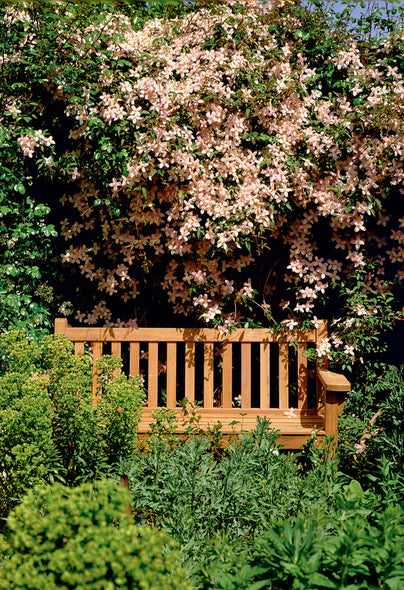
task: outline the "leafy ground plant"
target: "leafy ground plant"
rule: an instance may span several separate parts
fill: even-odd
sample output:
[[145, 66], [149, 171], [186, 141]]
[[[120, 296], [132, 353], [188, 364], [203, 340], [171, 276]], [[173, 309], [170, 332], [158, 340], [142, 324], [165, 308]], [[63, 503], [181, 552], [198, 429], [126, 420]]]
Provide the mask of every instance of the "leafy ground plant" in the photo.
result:
[[[382, 470], [386, 473], [387, 465], [390, 475], [402, 476], [404, 460], [404, 367], [382, 365], [377, 372], [373, 368], [369, 371], [366, 379], [347, 400], [348, 411], [342, 416], [340, 425], [341, 439], [339, 449], [341, 461], [341, 469], [354, 477], [359, 478], [364, 485], [375, 485], [376, 481], [383, 481], [385, 477], [376, 476]], [[385, 458], [381, 464], [381, 457]]]
[[132, 496], [132, 505], [135, 522], [143, 525], [150, 524], [166, 531], [180, 542], [184, 559], [191, 570], [207, 567], [208, 563], [216, 557], [219, 536], [224, 544], [237, 545], [237, 553], [251, 545], [252, 540], [266, 530], [279, 518], [285, 519], [299, 513], [307, 514], [315, 510], [323, 511], [332, 506], [331, 496], [340, 485], [332, 471], [327, 480], [327, 470], [317, 468], [304, 474], [296, 457], [283, 453], [277, 445], [278, 434], [271, 429], [267, 420], [261, 420], [254, 431], [243, 434], [231, 443], [218, 455], [212, 447], [208, 436], [192, 435], [183, 444], [169, 445], [160, 437], [154, 437], [139, 455], [121, 463], [120, 469], [128, 474]]
[[404, 583], [404, 514], [400, 506], [392, 506], [381, 512], [375, 512], [366, 505], [366, 496], [359, 483], [354, 480], [336, 497], [338, 508], [333, 520], [312, 518], [304, 519], [300, 518], [293, 523], [289, 521], [279, 522], [258, 541], [254, 562], [256, 580], [249, 586], [249, 590], [259, 590], [263, 588], [270, 588], [274, 590], [321, 590], [326, 589], [375, 590], [381, 588], [392, 590], [400, 590]]

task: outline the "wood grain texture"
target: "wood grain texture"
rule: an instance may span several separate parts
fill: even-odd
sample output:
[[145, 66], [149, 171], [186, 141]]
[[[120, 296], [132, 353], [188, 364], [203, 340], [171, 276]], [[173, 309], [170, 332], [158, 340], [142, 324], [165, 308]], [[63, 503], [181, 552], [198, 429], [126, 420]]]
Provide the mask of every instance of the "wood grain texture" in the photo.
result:
[[98, 390], [99, 386], [97, 374], [97, 362], [96, 364], [97, 359], [101, 357], [103, 353], [103, 342], [93, 342], [91, 347], [93, 358], [92, 384], [93, 402], [93, 406], [97, 405], [98, 400], [99, 396], [99, 392]]
[[242, 343], [241, 346], [241, 409], [251, 408], [251, 343]]
[[133, 376], [138, 376], [140, 373], [140, 344], [137, 342], [131, 342], [129, 346], [129, 374]]
[[150, 408], [155, 409], [158, 407], [158, 342], [150, 342], [148, 352], [148, 405]]
[[213, 408], [214, 388], [214, 343], [204, 343], [204, 376], [203, 399], [203, 407], [209, 409]]
[[[111, 355], [114, 355], [122, 359], [121, 354], [121, 348], [122, 350], [121, 342], [111, 342]], [[117, 368], [119, 369], [114, 370], [113, 375], [115, 376], [119, 376], [121, 372], [121, 369]]]
[[191, 341], [192, 342], [186, 342], [185, 347], [185, 396], [192, 404], [195, 400], [195, 343]]
[[289, 346], [287, 342], [279, 343], [279, 407], [285, 410], [289, 408], [289, 349], [288, 351]]
[[316, 334], [318, 330], [312, 329], [291, 334], [287, 333], [283, 335], [270, 333], [267, 329], [238, 329], [228, 334], [222, 334], [216, 329], [147, 328], [116, 328], [108, 327], [102, 328], [80, 327], [69, 327], [64, 323], [55, 321], [55, 328], [59, 329], [58, 333], [65, 333], [70, 341], [96, 341], [109, 342], [113, 341], [128, 342], [185, 342], [189, 341], [198, 342], [216, 342], [221, 343], [230, 342], [277, 342], [281, 341], [290, 342], [316, 342]]
[[323, 386], [327, 391], [340, 392], [347, 392], [351, 390], [351, 384], [345, 376], [341, 374], [336, 373], [326, 370], [318, 369], [318, 377]]
[[307, 408], [308, 400], [307, 394], [308, 378], [308, 367], [307, 356], [304, 354], [307, 350], [307, 343], [300, 343], [298, 347], [297, 358], [297, 373], [298, 391], [298, 408], [303, 409]]
[[232, 408], [232, 347], [231, 343], [223, 343], [222, 366], [222, 408]]
[[75, 342], [75, 354], [78, 355], [83, 355], [85, 350], [85, 343], [83, 342]]
[[176, 408], [176, 399], [177, 377], [177, 343], [167, 343], [167, 359], [166, 364], [167, 368], [166, 375], [167, 382], [166, 383], [167, 389], [166, 393], [167, 397], [167, 407], [172, 408]]

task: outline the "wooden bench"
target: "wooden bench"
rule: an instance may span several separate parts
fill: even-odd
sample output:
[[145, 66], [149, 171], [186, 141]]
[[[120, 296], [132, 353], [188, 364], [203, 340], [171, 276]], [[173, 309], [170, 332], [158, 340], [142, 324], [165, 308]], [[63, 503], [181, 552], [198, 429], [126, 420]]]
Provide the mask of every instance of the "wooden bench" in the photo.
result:
[[[87, 342], [95, 359], [104, 354], [114, 354], [122, 358], [124, 371], [131, 375], [143, 375], [147, 394], [147, 399], [138, 433], [147, 433], [153, 420], [151, 414], [159, 407], [173, 408], [178, 413], [179, 433], [183, 427], [183, 410], [177, 405], [185, 396], [192, 405], [198, 402], [199, 425], [203, 428], [212, 427], [221, 422], [224, 435], [256, 427], [257, 416], [269, 418], [272, 426], [280, 431], [280, 442], [286, 448], [298, 448], [307, 441], [314, 429], [320, 437], [333, 435], [336, 442], [338, 433], [338, 413], [343, 409], [344, 395], [351, 387], [349, 381], [342, 375], [328, 371], [326, 361], [317, 367], [307, 358], [307, 351], [327, 336], [327, 322], [321, 321], [318, 328], [280, 335], [271, 333], [266, 329], [238, 329], [226, 335], [216, 329], [69, 327], [66, 318], [55, 319], [55, 334], [65, 334], [67, 339], [74, 342], [76, 354], [83, 354]], [[97, 388], [95, 371], [93, 377], [94, 404]]]

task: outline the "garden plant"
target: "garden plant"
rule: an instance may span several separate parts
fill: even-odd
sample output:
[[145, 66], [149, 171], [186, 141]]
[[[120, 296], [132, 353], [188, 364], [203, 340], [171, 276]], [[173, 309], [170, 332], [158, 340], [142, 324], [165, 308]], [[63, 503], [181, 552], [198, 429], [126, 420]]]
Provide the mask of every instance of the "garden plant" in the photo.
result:
[[[2, 105], [3, 161], [7, 162], [2, 183], [2, 238], [6, 256], [2, 270], [3, 326], [24, 322], [31, 329], [49, 324], [49, 309], [57, 307], [80, 322], [131, 324], [153, 321], [192, 323], [200, 321], [230, 329], [234, 324], [292, 328], [300, 324], [315, 325], [317, 316], [333, 320], [333, 336], [324, 342], [319, 354], [335, 356], [347, 369], [362, 357], [383, 347], [385, 333], [402, 314], [403, 245], [403, 32], [379, 19], [383, 34], [375, 38], [363, 27], [347, 29], [330, 23], [320, 3], [313, 11], [289, 0], [278, 2], [226, 2], [206, 7], [181, 5], [162, 18], [160, 9], [130, 8], [100, 10], [91, 5], [10, 4], [2, 7]], [[34, 262], [42, 255], [52, 261], [59, 252], [66, 268], [62, 291], [52, 272], [62, 273], [56, 262], [47, 269]]]
[[33, 590], [65, 588], [72, 589], [80, 588], [112, 590], [116, 588], [154, 590], [191, 590], [185, 579], [185, 573], [179, 565], [179, 557], [175, 542], [162, 532], [133, 525], [125, 511], [125, 504], [128, 500], [126, 490], [119, 488], [115, 482], [105, 480], [95, 484], [82, 484], [75, 488], [67, 488], [59, 484], [35, 488], [28, 493], [21, 504], [8, 519], [10, 532], [8, 540], [10, 558], [0, 570], [1, 588]]
[[[400, 590], [404, 587], [403, 358], [393, 365], [388, 345], [391, 330], [402, 324], [404, 305], [404, 55], [403, 8], [392, 4], [354, 19], [350, 1], [339, 11], [318, 0], [306, 3], [290, 0], [227, 0], [219, 2], [149, 4], [126, 2], [13, 2], [0, 5], [0, 588], [52, 588], [240, 590]], [[315, 433], [297, 453], [285, 452], [268, 420], [259, 420], [254, 430], [226, 441], [219, 424], [205, 432], [199, 428], [197, 405], [189, 414], [186, 438], [176, 436], [174, 412], [157, 410], [148, 441], [136, 438], [144, 394], [140, 379], [118, 375], [119, 359], [106, 355], [97, 362], [98, 404], [93, 405], [91, 349], [76, 357], [71, 342], [48, 334], [57, 315], [90, 326], [215, 326], [225, 334], [235, 327], [261, 327], [286, 332], [318, 325], [318, 319], [328, 319], [330, 335], [311, 354], [348, 372], [353, 386], [340, 419], [338, 451], [329, 440], [320, 445]]]
[[89, 355], [78, 357], [74, 353], [72, 344], [63, 338], [48, 336], [39, 344], [34, 341], [30, 342], [25, 333], [9, 332], [0, 335], [0, 515], [3, 522], [9, 511], [33, 485], [58, 480], [68, 485], [76, 485], [83, 481], [107, 475], [122, 457], [130, 456], [136, 447], [136, 432], [142, 409], [143, 391], [138, 379], [122, 376], [112, 377], [112, 371], [118, 359], [102, 357], [100, 365], [100, 380], [102, 384], [102, 398], [97, 406], [93, 407], [93, 397], [91, 384], [92, 362]]

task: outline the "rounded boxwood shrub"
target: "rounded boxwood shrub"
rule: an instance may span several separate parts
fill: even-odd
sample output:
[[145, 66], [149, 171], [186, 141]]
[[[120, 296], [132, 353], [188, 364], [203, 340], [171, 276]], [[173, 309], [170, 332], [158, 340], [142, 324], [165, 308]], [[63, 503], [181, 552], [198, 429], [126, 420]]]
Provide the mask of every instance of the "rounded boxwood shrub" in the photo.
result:
[[151, 590], [190, 590], [183, 571], [179, 564], [179, 555], [174, 541], [167, 534], [153, 529], [134, 526], [124, 508], [130, 500], [129, 493], [112, 481], [104, 480], [94, 484], [86, 483], [74, 488], [69, 488], [59, 484], [37, 487], [27, 494], [23, 501], [10, 515], [7, 522], [9, 531], [5, 565], [0, 570], [0, 588], [12, 590], [48, 590], [60, 589], [113, 590], [117, 588]]

